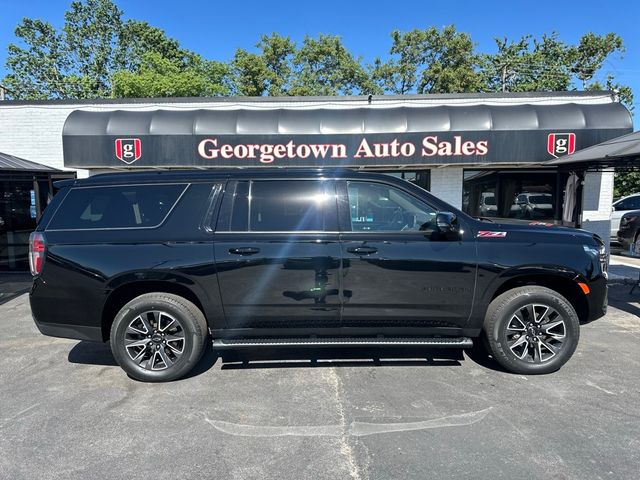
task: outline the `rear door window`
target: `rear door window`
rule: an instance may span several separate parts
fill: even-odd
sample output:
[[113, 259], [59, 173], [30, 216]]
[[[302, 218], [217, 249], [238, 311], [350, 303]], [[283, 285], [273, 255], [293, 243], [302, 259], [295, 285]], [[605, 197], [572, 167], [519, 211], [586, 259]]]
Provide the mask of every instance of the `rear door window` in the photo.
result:
[[337, 231], [337, 209], [334, 182], [319, 180], [262, 180], [249, 182], [238, 182], [234, 185], [230, 185], [225, 192], [218, 224], [217, 231], [288, 232], [315, 231]]
[[108, 186], [74, 188], [67, 195], [48, 226], [47, 230], [74, 230], [120, 228], [151, 228], [159, 226], [167, 216], [187, 187], [185, 184], [161, 184], [155, 185]]

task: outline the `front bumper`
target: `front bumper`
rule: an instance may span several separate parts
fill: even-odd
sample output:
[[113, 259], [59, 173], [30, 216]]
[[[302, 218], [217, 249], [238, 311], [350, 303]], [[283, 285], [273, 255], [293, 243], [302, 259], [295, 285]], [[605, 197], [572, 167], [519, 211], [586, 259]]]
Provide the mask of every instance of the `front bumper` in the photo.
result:
[[590, 293], [587, 295], [588, 309], [588, 317], [587, 321], [592, 321], [602, 317], [607, 314], [608, 298], [608, 289], [607, 280], [603, 275], [597, 279], [589, 282]]

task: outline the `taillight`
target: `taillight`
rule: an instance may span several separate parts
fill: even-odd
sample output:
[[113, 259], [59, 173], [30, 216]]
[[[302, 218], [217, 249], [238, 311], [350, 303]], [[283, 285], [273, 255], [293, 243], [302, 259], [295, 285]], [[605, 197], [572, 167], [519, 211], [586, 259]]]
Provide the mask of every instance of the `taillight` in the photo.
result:
[[41, 273], [45, 258], [45, 250], [46, 246], [44, 234], [38, 232], [34, 232], [30, 234], [29, 243], [29, 259], [31, 274], [35, 276]]

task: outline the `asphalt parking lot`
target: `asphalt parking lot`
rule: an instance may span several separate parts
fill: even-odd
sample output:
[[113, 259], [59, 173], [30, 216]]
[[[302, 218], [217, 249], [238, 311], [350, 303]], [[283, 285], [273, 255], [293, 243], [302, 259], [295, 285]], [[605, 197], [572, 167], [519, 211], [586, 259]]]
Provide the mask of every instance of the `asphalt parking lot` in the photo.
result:
[[487, 358], [478, 363], [459, 351], [362, 351], [260, 351], [248, 356], [219, 358], [210, 350], [191, 377], [171, 384], [145, 384], [130, 380], [116, 365], [107, 346], [41, 336], [31, 321], [26, 294], [0, 305], [0, 405], [0, 475], [1, 479], [206, 478], [213, 479], [423, 479], [427, 478], [522, 479], [636, 479], [640, 470], [640, 387], [639, 383], [640, 291], [629, 297], [629, 286], [612, 288], [609, 315], [583, 327], [581, 342], [574, 358], [558, 373], [545, 376], [522, 376], [503, 373]]

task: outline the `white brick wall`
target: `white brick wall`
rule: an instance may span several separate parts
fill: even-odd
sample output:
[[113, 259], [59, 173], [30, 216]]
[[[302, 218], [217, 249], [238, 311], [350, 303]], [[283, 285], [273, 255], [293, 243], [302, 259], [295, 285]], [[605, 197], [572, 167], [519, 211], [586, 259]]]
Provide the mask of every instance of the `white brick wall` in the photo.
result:
[[0, 152], [6, 153], [56, 168], [63, 169], [62, 142], [62, 128], [67, 116], [72, 110], [71, 106], [63, 106], [51, 108], [25, 106], [21, 107], [8, 107], [0, 105]]
[[582, 228], [597, 234], [604, 240], [609, 249], [611, 207], [613, 200], [613, 196], [614, 174], [612, 170], [601, 172], [590, 172], [586, 174], [583, 190], [583, 223]]
[[442, 168], [435, 168], [431, 169], [431, 193], [437, 197], [459, 209], [463, 208], [462, 207], [463, 169], [459, 167], [446, 167]]

